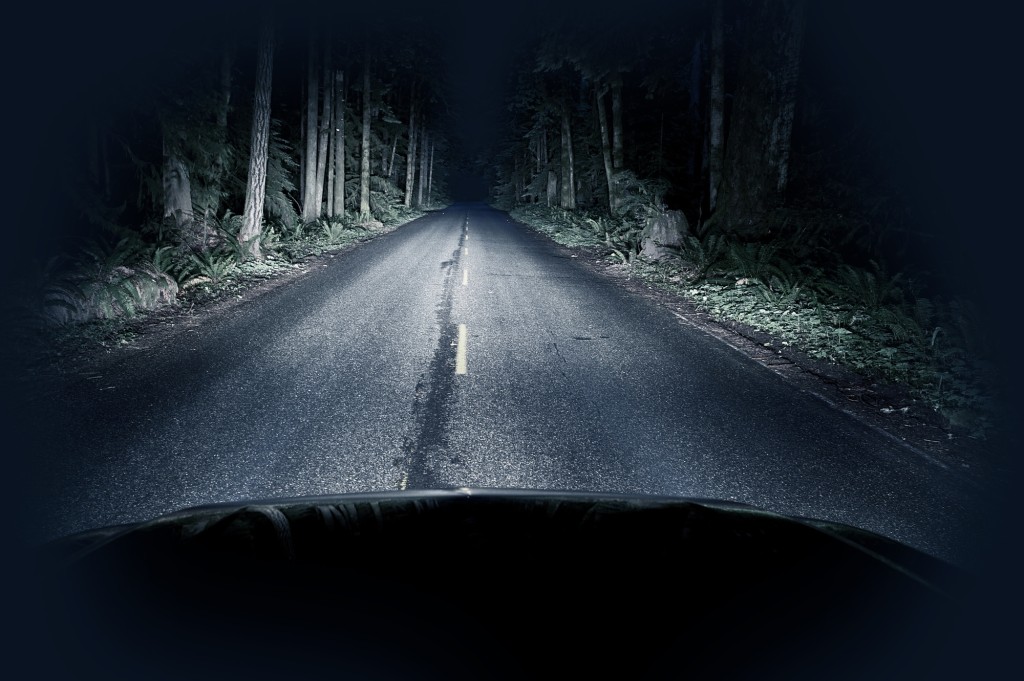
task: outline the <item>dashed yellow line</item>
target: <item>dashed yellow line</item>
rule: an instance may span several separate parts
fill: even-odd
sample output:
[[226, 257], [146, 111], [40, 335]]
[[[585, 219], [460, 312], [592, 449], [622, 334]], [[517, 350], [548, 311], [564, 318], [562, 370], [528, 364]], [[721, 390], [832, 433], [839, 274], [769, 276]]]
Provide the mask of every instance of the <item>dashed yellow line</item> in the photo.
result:
[[456, 365], [455, 374], [467, 374], [467, 328], [465, 324], [459, 324], [458, 331], [458, 340], [456, 356]]

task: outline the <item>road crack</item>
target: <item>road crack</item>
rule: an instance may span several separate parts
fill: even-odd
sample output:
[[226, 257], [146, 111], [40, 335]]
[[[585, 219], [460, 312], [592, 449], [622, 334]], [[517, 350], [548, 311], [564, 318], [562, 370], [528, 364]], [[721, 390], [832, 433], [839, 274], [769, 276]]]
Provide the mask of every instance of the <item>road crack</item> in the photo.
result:
[[404, 469], [400, 474], [399, 489], [434, 489], [439, 485], [432, 462], [440, 459], [448, 448], [448, 427], [451, 416], [451, 400], [455, 387], [455, 366], [458, 326], [452, 319], [452, 314], [458, 267], [465, 241], [465, 232], [462, 231], [456, 248], [449, 259], [441, 263], [444, 275], [441, 299], [435, 309], [439, 335], [435, 350], [427, 370], [421, 374], [414, 391], [411, 410], [412, 424], [404, 437], [402, 446]]

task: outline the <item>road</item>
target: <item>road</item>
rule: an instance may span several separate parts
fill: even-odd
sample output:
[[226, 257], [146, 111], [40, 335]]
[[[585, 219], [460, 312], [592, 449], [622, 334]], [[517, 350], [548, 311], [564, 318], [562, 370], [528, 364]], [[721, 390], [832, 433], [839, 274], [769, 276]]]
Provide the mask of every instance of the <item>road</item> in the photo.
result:
[[99, 375], [78, 376], [42, 407], [34, 443], [34, 498], [44, 503], [38, 533], [47, 538], [98, 526], [137, 521], [189, 506], [224, 501], [364, 491], [468, 486], [606, 491], [729, 499], [784, 513], [841, 521], [877, 532], [957, 562], [984, 512], [977, 490], [951, 472], [791, 385], [754, 361], [587, 269], [564, 249], [484, 205], [465, 204], [438, 211], [321, 264], [304, 276], [179, 332], [161, 346], [122, 351]]

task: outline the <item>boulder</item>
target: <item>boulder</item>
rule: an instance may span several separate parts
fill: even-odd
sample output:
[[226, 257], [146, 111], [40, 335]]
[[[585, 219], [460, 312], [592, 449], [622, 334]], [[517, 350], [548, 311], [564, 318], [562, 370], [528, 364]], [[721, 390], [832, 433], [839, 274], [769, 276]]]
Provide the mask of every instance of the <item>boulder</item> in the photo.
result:
[[680, 247], [683, 237], [689, 232], [689, 225], [683, 212], [678, 210], [664, 212], [649, 218], [641, 235], [642, 250], [641, 255], [650, 260], [659, 260], [671, 254], [669, 247]]

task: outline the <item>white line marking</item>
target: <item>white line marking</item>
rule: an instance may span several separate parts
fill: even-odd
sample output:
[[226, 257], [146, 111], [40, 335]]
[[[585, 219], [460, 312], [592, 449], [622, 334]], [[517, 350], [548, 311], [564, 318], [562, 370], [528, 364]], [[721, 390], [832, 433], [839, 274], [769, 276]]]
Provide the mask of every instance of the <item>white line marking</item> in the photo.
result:
[[463, 273], [463, 279], [462, 283], [464, 286], [468, 285], [468, 270], [464, 270]]

